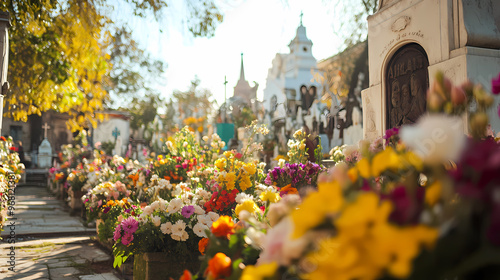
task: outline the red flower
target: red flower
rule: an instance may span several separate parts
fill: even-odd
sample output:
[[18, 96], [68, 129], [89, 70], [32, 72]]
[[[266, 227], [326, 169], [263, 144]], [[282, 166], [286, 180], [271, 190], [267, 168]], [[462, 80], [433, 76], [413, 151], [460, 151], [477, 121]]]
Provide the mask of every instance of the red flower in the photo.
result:
[[5, 137], [3, 135], [2, 137], [1, 135], [0, 140], [5, 141], [7, 141]]
[[14, 146], [10, 147], [9, 146], [9, 150], [16, 152], [17, 152], [17, 151], [16, 147], [12, 147]]
[[492, 80], [492, 93], [495, 94], [499, 94], [500, 92], [500, 73], [498, 77], [498, 78], [495, 79], [494, 77]]

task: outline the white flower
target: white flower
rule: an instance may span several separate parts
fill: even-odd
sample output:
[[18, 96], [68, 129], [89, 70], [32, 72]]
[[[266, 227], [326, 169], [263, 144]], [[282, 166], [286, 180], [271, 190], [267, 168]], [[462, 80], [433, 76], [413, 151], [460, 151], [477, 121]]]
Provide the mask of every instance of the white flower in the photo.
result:
[[167, 211], [170, 213], [175, 213], [179, 211], [182, 207], [182, 200], [178, 198], [171, 200], [168, 206]]
[[172, 149], [173, 147], [173, 145], [171, 141], [166, 141], [166, 143], [165, 143], [168, 148], [168, 149]]
[[181, 194], [182, 190], [180, 186], [178, 185], [176, 185], [174, 189], [173, 191], [172, 189], [172, 194], [173, 196], [177, 196]]
[[[240, 212], [238, 216], [239, 220], [244, 221], [248, 220], [251, 216], [250, 212], [246, 211], [247, 210], [244, 210], [240, 211]], [[275, 205], [273, 204], [272, 204], [270, 205]]]
[[218, 220], [219, 219], [219, 215], [217, 213], [213, 212], [210, 212], [206, 215], [208, 215], [212, 222], [214, 222]]
[[160, 229], [161, 230], [163, 234], [170, 234], [172, 231], [172, 226], [171, 222], [167, 222], [163, 224], [161, 224]]
[[166, 201], [161, 198], [158, 199], [159, 204], [159, 208], [161, 211], [165, 211], [167, 206], [166, 205]]
[[188, 146], [188, 142], [184, 141], [183, 143], [183, 147], [187, 147]]
[[202, 137], [202, 140], [206, 142], [208, 142], [209, 139], [208, 136], [207, 137], [206, 135]]
[[454, 117], [438, 114], [423, 115], [414, 126], [405, 126], [401, 129], [399, 134], [402, 141], [427, 163], [443, 163], [449, 160], [454, 161], [458, 160], [464, 148], [466, 138], [464, 134], [464, 130], [462, 121], [460, 117]]
[[151, 181], [159, 180], [157, 179], [159, 178], [158, 175], [154, 174], [153, 176], [152, 174]]
[[154, 210], [151, 206], [147, 205], [149, 206], [144, 207], [143, 211], [143, 215], [144, 214], [148, 216], [151, 215]]
[[191, 182], [192, 181], [195, 183], [199, 183], [200, 179], [198, 177], [195, 177], [191, 178]]
[[158, 209], [159, 207], [159, 201], [154, 201], [154, 202], [150, 204], [151, 209], [152, 207], [152, 212]]
[[201, 207], [197, 205], [194, 205], [194, 213], [198, 215], [202, 215], [205, 214], [205, 210]]
[[243, 192], [241, 192], [236, 196], [235, 200], [237, 204], [240, 204], [247, 200], [252, 200], [253, 198], [252, 196]]
[[244, 237], [245, 242], [253, 247], [258, 249], [262, 249], [263, 248], [262, 246], [264, 242], [265, 235], [263, 232], [259, 231], [252, 227], [251, 227], [247, 230], [246, 234], [245, 239]]
[[172, 239], [173, 239], [177, 241], [186, 241], [189, 237], [188, 233], [187, 232], [183, 230], [183, 231], [176, 234], [172, 233], [171, 235]]
[[166, 188], [170, 190], [172, 187], [172, 186], [168, 180], [164, 179], [160, 179], [158, 183], [159, 188], [162, 189]]
[[189, 236], [185, 230], [186, 225], [182, 220], [178, 220], [175, 224], [172, 225], [171, 231], [171, 237], [175, 240], [179, 241], [183, 241], [187, 240]]
[[151, 216], [151, 219], [153, 223], [156, 227], [159, 227], [161, 224], [161, 218], [158, 216]]
[[206, 225], [199, 223], [198, 223], [193, 227], [193, 231], [197, 236], [201, 237], [205, 237], [206, 238], [207, 236], [205, 232], [205, 230], [208, 230], [208, 227]]

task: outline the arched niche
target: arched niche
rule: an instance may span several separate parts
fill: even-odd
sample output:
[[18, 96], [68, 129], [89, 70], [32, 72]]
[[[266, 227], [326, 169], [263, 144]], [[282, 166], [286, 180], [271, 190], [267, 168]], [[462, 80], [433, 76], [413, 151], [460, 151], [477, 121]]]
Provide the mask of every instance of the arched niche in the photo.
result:
[[388, 62], [385, 72], [385, 84], [386, 116], [386, 129], [397, 127], [402, 125], [415, 123], [420, 116], [426, 112], [426, 92], [429, 85], [429, 81], [428, 68], [429, 64], [428, 57], [424, 49], [418, 44], [414, 43], [410, 43], [399, 48]]

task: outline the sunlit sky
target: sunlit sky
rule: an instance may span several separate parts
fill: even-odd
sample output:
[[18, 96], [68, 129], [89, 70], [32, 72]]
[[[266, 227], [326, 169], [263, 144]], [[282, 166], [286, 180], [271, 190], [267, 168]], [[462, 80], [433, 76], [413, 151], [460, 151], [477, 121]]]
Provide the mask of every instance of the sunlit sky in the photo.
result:
[[[153, 20], [133, 20], [128, 23], [134, 30], [134, 35], [141, 44], [145, 47], [156, 57], [165, 61], [168, 65], [165, 75], [165, 83], [160, 89], [163, 97], [168, 98], [174, 90], [187, 90], [196, 74], [201, 81], [200, 87], [210, 89], [219, 105], [224, 101], [224, 77], [227, 76], [227, 98], [231, 97], [240, 74], [240, 53], [244, 53], [245, 76], [252, 86], [254, 81], [259, 83], [258, 98], [262, 100], [263, 92], [266, 85], [266, 77], [276, 53], [289, 53], [288, 44], [294, 37], [300, 22], [300, 15], [303, 11], [303, 24], [306, 28], [308, 37], [313, 41], [312, 53], [318, 61], [338, 53], [342, 44], [341, 40], [333, 30], [334, 13], [324, 6], [324, 0], [310, 0], [306, 1], [296, 0], [235, 0], [221, 2], [221, 6], [224, 16], [224, 22], [217, 27], [215, 34], [212, 38], [194, 38], [178, 24], [181, 19], [173, 20], [161, 20], [159, 24]], [[168, 9], [173, 16], [176, 6], [170, 6]], [[160, 26], [163, 30], [162, 34], [158, 31]]]

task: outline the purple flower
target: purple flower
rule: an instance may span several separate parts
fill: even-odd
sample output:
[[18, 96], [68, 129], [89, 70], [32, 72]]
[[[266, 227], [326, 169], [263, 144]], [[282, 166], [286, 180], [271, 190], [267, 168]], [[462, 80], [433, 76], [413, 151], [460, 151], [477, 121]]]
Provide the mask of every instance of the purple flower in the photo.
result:
[[386, 132], [383, 138], [383, 139], [387, 139], [386, 140], [391, 138], [391, 137], [399, 134], [399, 128], [397, 127], [394, 128], [386, 130]]
[[150, 176], [149, 175], [151, 172], [150, 168], [149, 170], [148, 168], [146, 171], [146, 176]]
[[123, 245], [128, 245], [132, 242], [134, 238], [132, 233], [125, 233], [122, 238], [122, 241], [121, 241]]
[[492, 80], [492, 93], [495, 94], [499, 94], [500, 92], [500, 73], [498, 77], [498, 78], [495, 79], [494, 77]]
[[128, 233], [132, 234], [133, 233], [138, 229], [138, 221], [133, 218], [134, 217], [130, 217], [122, 221], [121, 225], [125, 232]]
[[183, 207], [181, 213], [185, 218], [189, 218], [193, 215], [194, 211], [194, 206], [190, 205], [187, 205]]
[[116, 227], [113, 235], [114, 241], [117, 241], [120, 237], [121, 239], [121, 227], [119, 223]]

